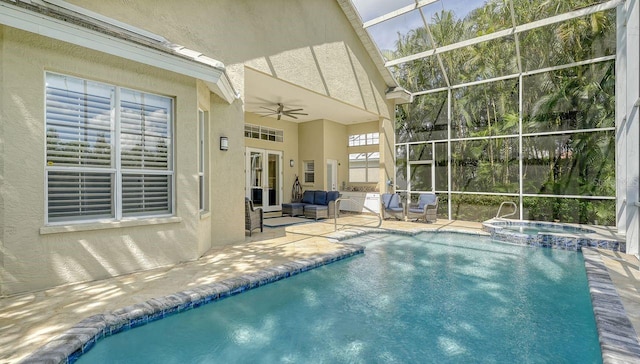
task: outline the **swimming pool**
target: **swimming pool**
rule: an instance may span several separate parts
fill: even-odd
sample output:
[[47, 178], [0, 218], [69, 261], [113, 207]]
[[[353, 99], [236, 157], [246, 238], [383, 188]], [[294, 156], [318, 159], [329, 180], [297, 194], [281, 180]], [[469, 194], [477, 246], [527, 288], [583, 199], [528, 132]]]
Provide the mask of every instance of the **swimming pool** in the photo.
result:
[[458, 234], [422, 233], [413, 237], [398, 235], [366, 235], [350, 241], [367, 246], [364, 254], [338, 262], [207, 305], [105, 338], [79, 359], [78, 363], [207, 362], [578, 362], [583, 363], [602, 362], [581, 253], [494, 243], [487, 238]]

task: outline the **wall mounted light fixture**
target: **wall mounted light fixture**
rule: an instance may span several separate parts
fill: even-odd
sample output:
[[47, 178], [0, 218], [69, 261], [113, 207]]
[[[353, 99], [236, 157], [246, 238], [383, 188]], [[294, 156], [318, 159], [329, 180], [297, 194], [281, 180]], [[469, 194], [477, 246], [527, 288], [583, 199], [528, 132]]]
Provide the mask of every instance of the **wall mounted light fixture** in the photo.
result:
[[228, 142], [228, 137], [222, 136], [220, 138], [220, 150], [225, 151], [227, 151], [229, 147]]
[[294, 167], [294, 160], [292, 159], [291, 158], [289, 162], [290, 166], [290, 167]]

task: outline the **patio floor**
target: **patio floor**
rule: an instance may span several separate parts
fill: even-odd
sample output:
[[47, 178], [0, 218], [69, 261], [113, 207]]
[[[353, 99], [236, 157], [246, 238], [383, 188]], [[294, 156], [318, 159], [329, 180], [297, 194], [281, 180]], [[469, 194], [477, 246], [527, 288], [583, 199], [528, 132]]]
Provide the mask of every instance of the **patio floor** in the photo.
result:
[[[190, 288], [226, 279], [242, 274], [249, 273], [297, 259], [334, 251], [338, 246], [326, 238], [334, 232], [333, 218], [317, 222], [277, 228], [265, 228], [261, 234], [257, 229], [243, 243], [212, 249], [199, 260], [103, 280], [67, 285], [33, 293], [18, 295], [0, 299], [0, 363], [16, 363], [53, 338], [71, 327], [83, 318], [110, 311], [154, 298], [167, 295]], [[609, 251], [601, 251], [602, 258], [607, 266], [636, 332], [640, 332], [640, 281], [639, 260], [633, 256]], [[481, 223], [441, 220], [434, 224], [427, 224], [388, 220], [383, 222], [382, 229], [409, 230], [425, 228], [481, 231]], [[362, 215], [348, 215], [338, 219], [338, 229], [350, 228], [347, 224], [376, 226], [377, 217]]]

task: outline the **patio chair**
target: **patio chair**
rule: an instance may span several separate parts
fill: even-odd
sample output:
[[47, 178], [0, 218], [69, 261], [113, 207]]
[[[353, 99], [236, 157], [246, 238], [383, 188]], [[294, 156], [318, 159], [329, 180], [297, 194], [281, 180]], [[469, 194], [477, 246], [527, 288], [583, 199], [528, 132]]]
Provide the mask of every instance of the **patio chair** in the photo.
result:
[[249, 230], [249, 235], [250, 237], [253, 229], [260, 228], [261, 233], [263, 231], [263, 209], [259, 207], [254, 209], [253, 203], [250, 199], [245, 197], [245, 230]]
[[407, 215], [407, 219], [414, 219], [417, 221], [423, 219], [427, 222], [435, 222], [437, 218], [438, 197], [433, 193], [420, 194], [417, 203], [413, 203], [408, 206]]
[[383, 193], [381, 196], [381, 204], [382, 218], [385, 219], [393, 217], [399, 220], [405, 220], [405, 210], [401, 201], [400, 195], [393, 193]]

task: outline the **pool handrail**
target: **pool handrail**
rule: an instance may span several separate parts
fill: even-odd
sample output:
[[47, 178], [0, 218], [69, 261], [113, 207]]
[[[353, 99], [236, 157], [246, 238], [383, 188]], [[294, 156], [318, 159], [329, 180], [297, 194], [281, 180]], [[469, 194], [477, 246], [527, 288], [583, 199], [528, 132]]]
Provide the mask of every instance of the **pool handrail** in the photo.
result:
[[[512, 201], [505, 201], [500, 204], [500, 205], [497, 213], [495, 217], [496, 218], [504, 218], [515, 215], [517, 212], [517, 205]], [[508, 204], [513, 206], [514, 210], [513, 212], [502, 216], [500, 216], [500, 214], [502, 207], [506, 204]]]
[[[339, 202], [349, 200], [350, 200], [357, 203], [359, 202], [351, 198], [345, 197], [341, 197], [335, 200], [334, 209], [334, 231], [337, 231], [337, 221], [339, 210]], [[378, 217], [378, 223], [376, 227], [377, 228], [379, 228], [382, 224], [382, 219], [381, 214], [364, 205], [362, 207], [374, 214], [374, 215]], [[359, 226], [361, 225], [348, 224], [344, 224], [342, 225], [349, 226]]]

